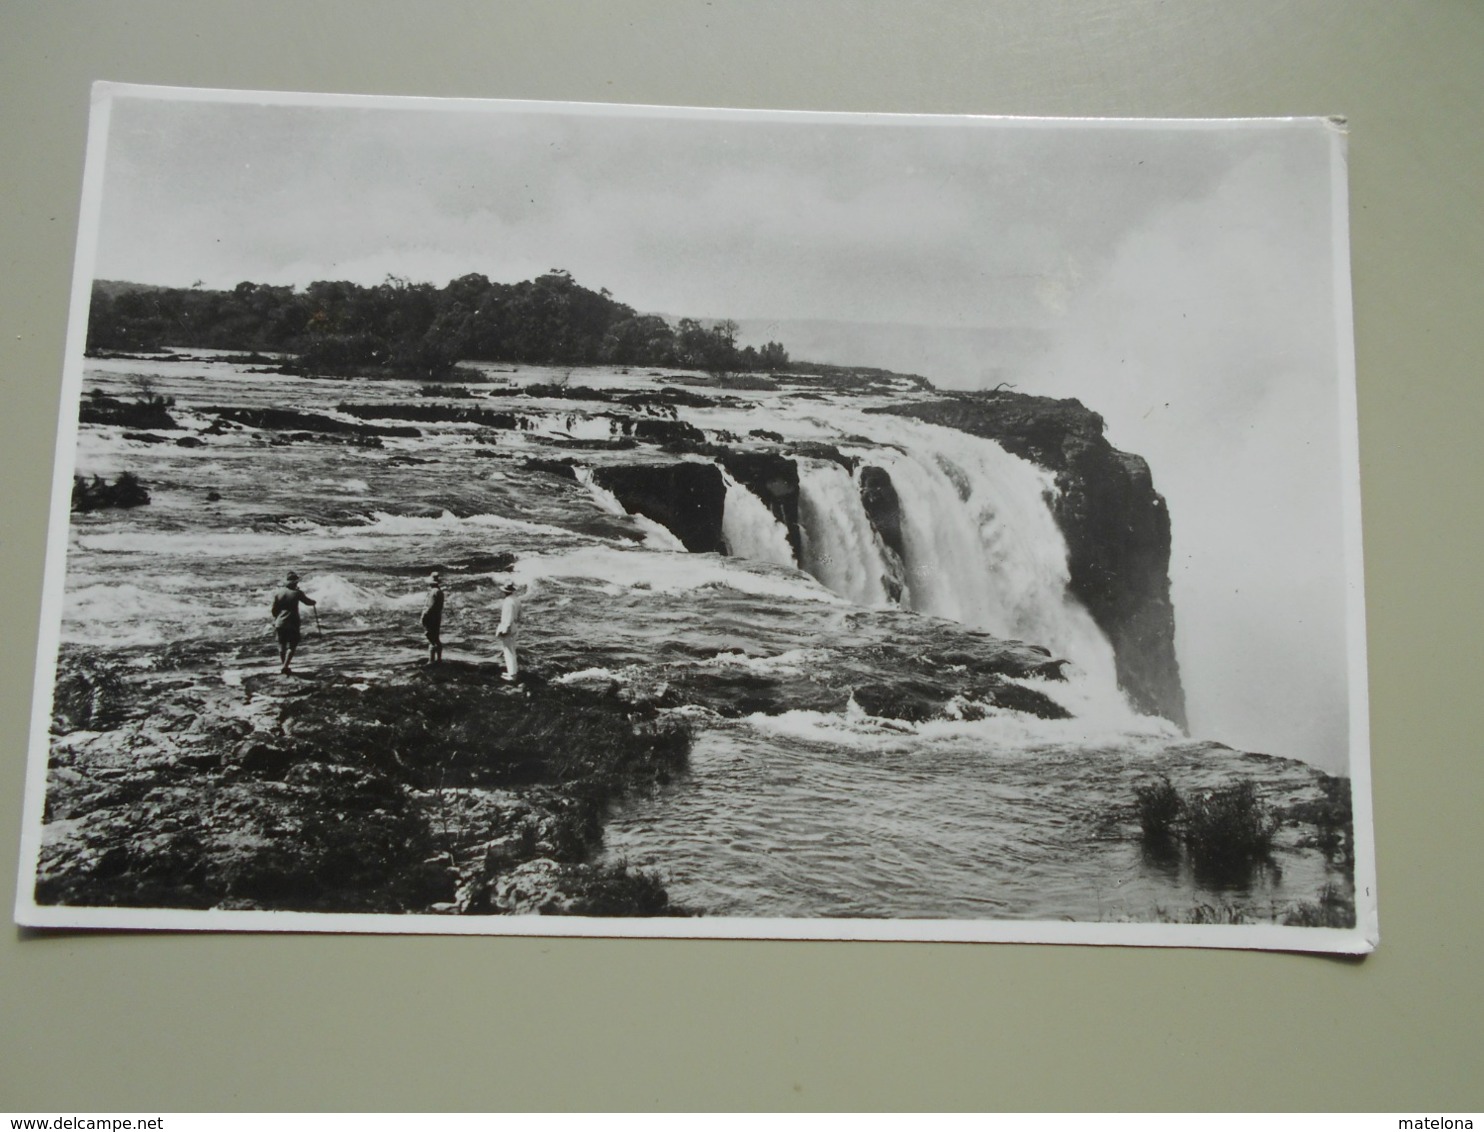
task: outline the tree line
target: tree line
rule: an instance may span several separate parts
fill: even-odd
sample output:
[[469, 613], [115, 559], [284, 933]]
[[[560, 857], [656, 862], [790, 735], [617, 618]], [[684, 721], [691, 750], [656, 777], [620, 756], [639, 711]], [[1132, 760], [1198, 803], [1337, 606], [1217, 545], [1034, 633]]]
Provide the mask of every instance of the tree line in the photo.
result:
[[532, 280], [503, 285], [480, 274], [465, 275], [440, 288], [392, 276], [374, 287], [339, 281], [316, 281], [302, 289], [242, 282], [232, 289], [168, 288], [100, 281], [93, 286], [87, 338], [87, 352], [151, 352], [167, 345], [293, 354], [304, 371], [328, 374], [390, 374], [436, 378], [447, 375], [459, 360], [558, 365], [588, 364], [674, 366], [721, 373], [776, 370], [788, 366], [788, 354], [780, 343], [737, 348], [737, 324], [727, 319], [707, 325], [686, 317], [673, 326], [661, 316], [640, 314], [602, 289], [594, 291], [578, 284], [566, 270], [554, 269]]

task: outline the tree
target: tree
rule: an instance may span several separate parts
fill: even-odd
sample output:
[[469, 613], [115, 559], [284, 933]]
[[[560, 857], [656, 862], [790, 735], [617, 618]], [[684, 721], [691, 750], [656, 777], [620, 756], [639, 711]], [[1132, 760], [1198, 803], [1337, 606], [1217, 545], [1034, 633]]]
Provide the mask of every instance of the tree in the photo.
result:
[[759, 363], [767, 370], [776, 371], [787, 367], [789, 363], [789, 357], [787, 352], [780, 342], [769, 341], [758, 352]]

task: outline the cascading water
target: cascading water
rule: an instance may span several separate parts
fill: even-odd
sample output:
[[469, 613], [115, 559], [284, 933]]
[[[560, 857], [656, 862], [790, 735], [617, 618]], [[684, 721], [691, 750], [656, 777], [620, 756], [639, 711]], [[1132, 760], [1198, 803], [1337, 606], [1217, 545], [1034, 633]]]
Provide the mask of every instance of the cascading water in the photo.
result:
[[759, 498], [718, 465], [726, 490], [723, 517], [723, 538], [731, 556], [768, 562], [789, 567], [798, 567], [785, 528]]
[[573, 469], [577, 481], [588, 490], [596, 503], [609, 514], [628, 519], [645, 532], [644, 544], [652, 549], [684, 552], [686, 548], [681, 540], [665, 526], [643, 515], [630, 513], [613, 493], [598, 485], [590, 468], [578, 467]]
[[858, 453], [887, 471], [901, 501], [903, 550], [909, 586], [908, 607], [1007, 637], [1042, 645], [1081, 669], [1081, 693], [1124, 715], [1128, 709], [1118, 689], [1113, 649], [1104, 634], [1068, 589], [1067, 549], [1047, 501], [1055, 489], [1050, 473], [1008, 453], [995, 442], [936, 425], [879, 417], [861, 419], [861, 430], [882, 445]]
[[879, 538], [871, 525], [856, 484], [849, 472], [835, 462], [799, 459], [799, 512], [803, 551], [803, 568], [829, 589], [863, 606], [882, 606], [889, 603], [886, 580], [891, 573]]

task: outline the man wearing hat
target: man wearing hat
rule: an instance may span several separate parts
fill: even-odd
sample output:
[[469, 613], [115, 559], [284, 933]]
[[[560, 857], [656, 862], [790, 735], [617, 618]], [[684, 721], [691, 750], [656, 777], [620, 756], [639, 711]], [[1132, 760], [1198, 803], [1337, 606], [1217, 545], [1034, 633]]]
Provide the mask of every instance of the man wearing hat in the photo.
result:
[[500, 588], [504, 596], [502, 603], [501, 619], [495, 635], [502, 648], [506, 670], [502, 678], [508, 682], [514, 682], [518, 675], [518, 660], [516, 648], [518, 628], [521, 614], [521, 604], [516, 594], [517, 586], [512, 582], [507, 582]]
[[286, 576], [285, 585], [274, 594], [271, 610], [282, 665], [281, 672], [290, 675], [290, 666], [296, 649], [300, 642], [299, 604], [317, 605], [315, 601], [298, 588], [299, 575], [291, 571]]
[[441, 574], [435, 570], [430, 576], [428, 596], [420, 620], [429, 643], [429, 666], [441, 662], [443, 651], [441, 640], [441, 623], [444, 605], [444, 592], [441, 587]]

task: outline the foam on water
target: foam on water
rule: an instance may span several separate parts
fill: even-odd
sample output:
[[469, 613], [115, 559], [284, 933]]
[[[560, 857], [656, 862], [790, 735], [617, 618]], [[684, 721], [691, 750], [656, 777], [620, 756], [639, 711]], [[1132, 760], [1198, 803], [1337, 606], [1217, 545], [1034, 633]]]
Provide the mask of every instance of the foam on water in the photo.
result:
[[729, 555], [793, 567], [797, 565], [786, 529], [757, 495], [739, 483], [719, 465], [725, 488], [723, 519], [723, 535]]
[[200, 616], [211, 611], [196, 600], [182, 596], [170, 590], [125, 583], [118, 584], [96, 583], [69, 587], [65, 595], [64, 616], [70, 619], [100, 622], [121, 622], [165, 619], [187, 619]]
[[81, 530], [74, 534], [75, 543], [84, 550], [108, 553], [138, 553], [178, 559], [249, 559], [266, 556], [279, 558], [308, 557], [325, 551], [362, 547], [374, 539], [428, 538], [439, 535], [459, 534], [479, 538], [486, 534], [558, 537], [568, 542], [585, 538], [565, 528], [492, 514], [476, 514], [461, 518], [446, 510], [437, 516], [407, 516], [375, 511], [363, 523], [324, 525], [297, 516], [285, 520], [278, 531], [238, 531]]
[[891, 574], [881, 543], [865, 511], [857, 485], [849, 472], [832, 461], [800, 459], [799, 519], [803, 544], [803, 567], [831, 590], [860, 605], [879, 607], [888, 605], [886, 578]]
[[559, 675], [553, 679], [553, 683], [564, 685], [577, 685], [591, 683], [605, 684], [613, 682], [622, 682], [623, 676], [607, 668], [599, 667], [593, 667]]
[[627, 590], [644, 589], [667, 593], [681, 593], [708, 586], [720, 586], [751, 595], [841, 605], [846, 603], [808, 577], [765, 564], [711, 555], [657, 553], [649, 550], [593, 545], [552, 553], [526, 555], [516, 565], [513, 572], [519, 580], [530, 582], [546, 578], [592, 578]]
[[[393, 593], [353, 581], [337, 573], [317, 573], [306, 576], [300, 586], [318, 602], [317, 608], [327, 613], [358, 613], [389, 610], [410, 610], [419, 608], [426, 599], [426, 589], [420, 588], [402, 593]], [[271, 594], [264, 602], [271, 600]]]
[[364, 529], [374, 534], [403, 535], [448, 532], [490, 531], [499, 533], [514, 532], [535, 535], [553, 535], [571, 539], [573, 533], [564, 528], [511, 517], [485, 513], [460, 517], [446, 510], [436, 517], [396, 515], [378, 511], [371, 514], [371, 521], [366, 528], [350, 528], [354, 530]]
[[1141, 730], [1131, 730], [1118, 723], [1088, 719], [1047, 720], [1022, 712], [990, 709], [989, 713], [976, 719], [943, 719], [915, 722], [866, 715], [852, 702], [845, 712], [795, 710], [773, 715], [759, 713], [745, 717], [742, 722], [754, 733], [789, 743], [801, 743], [847, 750], [903, 752], [933, 748], [944, 752], [954, 750], [1000, 753], [1010, 757], [1042, 749], [1063, 749], [1080, 747], [1117, 748], [1131, 753], [1145, 751], [1152, 754], [1183, 737], [1173, 726], [1152, 720]]

